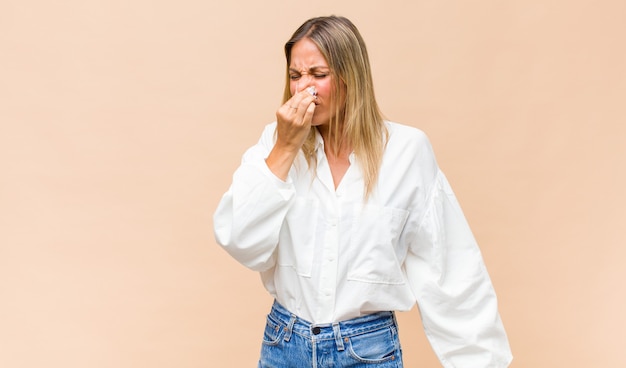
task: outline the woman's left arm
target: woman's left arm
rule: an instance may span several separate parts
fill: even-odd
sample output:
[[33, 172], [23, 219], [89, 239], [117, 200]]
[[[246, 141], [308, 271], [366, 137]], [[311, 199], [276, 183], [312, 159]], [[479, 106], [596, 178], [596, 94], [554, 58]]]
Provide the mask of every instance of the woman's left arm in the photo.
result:
[[426, 335], [444, 367], [459, 367], [503, 368], [509, 365], [512, 357], [507, 337], [498, 310], [496, 295], [477, 244], [456, 198], [447, 180], [442, 172], [438, 169], [425, 204], [425, 210], [412, 240], [404, 265], [406, 274], [417, 301]]

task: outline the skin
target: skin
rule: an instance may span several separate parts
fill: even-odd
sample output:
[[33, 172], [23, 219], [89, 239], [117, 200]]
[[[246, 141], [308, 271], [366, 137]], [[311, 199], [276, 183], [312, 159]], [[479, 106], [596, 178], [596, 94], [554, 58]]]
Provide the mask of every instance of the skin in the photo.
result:
[[[334, 78], [323, 55], [315, 44], [310, 39], [304, 38], [293, 45], [291, 52], [291, 62], [289, 66], [290, 82], [292, 97], [277, 110], [277, 139], [276, 143], [266, 160], [267, 165], [274, 174], [282, 180], [286, 180], [290, 169], [312, 126], [317, 127], [326, 143], [328, 136], [328, 128], [329, 122], [334, 113], [331, 103]], [[345, 146], [338, 152], [333, 152], [328, 148], [330, 144], [324, 144], [325, 151], [336, 188], [350, 165], [348, 158], [352, 148]], [[311, 86], [315, 87], [318, 96], [313, 96], [305, 90]]]

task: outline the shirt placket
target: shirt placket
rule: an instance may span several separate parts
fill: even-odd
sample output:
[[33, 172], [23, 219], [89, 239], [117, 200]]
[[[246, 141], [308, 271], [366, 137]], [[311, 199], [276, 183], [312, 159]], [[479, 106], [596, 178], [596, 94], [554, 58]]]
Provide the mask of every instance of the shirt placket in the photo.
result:
[[338, 266], [340, 217], [341, 205], [341, 195], [337, 193], [333, 192], [326, 202], [326, 209], [328, 214], [324, 238], [323, 253], [320, 270], [320, 280], [318, 292], [319, 306], [319, 316], [320, 320], [327, 321], [333, 320], [335, 309], [335, 302], [337, 283]]

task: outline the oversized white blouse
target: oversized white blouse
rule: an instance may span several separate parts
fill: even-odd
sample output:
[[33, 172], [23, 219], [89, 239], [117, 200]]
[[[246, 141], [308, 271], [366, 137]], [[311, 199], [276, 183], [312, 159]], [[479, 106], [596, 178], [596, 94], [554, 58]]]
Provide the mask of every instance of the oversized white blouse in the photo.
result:
[[350, 158], [351, 165], [336, 190], [324, 151], [322, 137], [317, 133], [317, 170], [310, 170], [302, 153], [297, 157], [286, 181], [282, 181], [268, 169], [265, 160], [274, 145], [276, 124], [267, 125], [258, 143], [246, 152], [229, 188], [222, 198], [214, 215], [214, 229], [217, 242], [238, 261], [249, 268], [260, 272], [264, 286], [275, 299], [294, 314], [314, 323], [329, 323], [386, 310], [407, 311], [417, 302], [427, 337], [444, 367], [468, 368], [507, 367], [511, 360], [509, 344], [498, 312], [496, 296], [479, 249], [449, 183], [438, 167], [430, 144], [425, 134], [418, 129], [386, 121], [389, 132], [377, 186], [365, 203], [363, 175], [353, 154]]

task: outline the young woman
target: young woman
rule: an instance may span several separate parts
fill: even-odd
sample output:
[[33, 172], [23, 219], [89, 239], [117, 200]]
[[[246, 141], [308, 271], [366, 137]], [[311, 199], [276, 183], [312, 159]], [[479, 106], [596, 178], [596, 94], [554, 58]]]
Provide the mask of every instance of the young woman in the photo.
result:
[[506, 335], [498, 313], [496, 297], [478, 247], [446, 178], [437, 165], [427, 137], [418, 129], [383, 120], [375, 99], [367, 50], [357, 29], [347, 18], [331, 16], [309, 19], [297, 30], [285, 46], [287, 74], [283, 105], [277, 111], [277, 121], [266, 127], [258, 143], [247, 151], [214, 215], [216, 241], [238, 261], [261, 274], [264, 285], [275, 300], [267, 320], [258, 367], [402, 367], [402, 355], [394, 312], [410, 310], [417, 301], [428, 338], [444, 367], [470, 368], [507, 367], [512, 359]]

